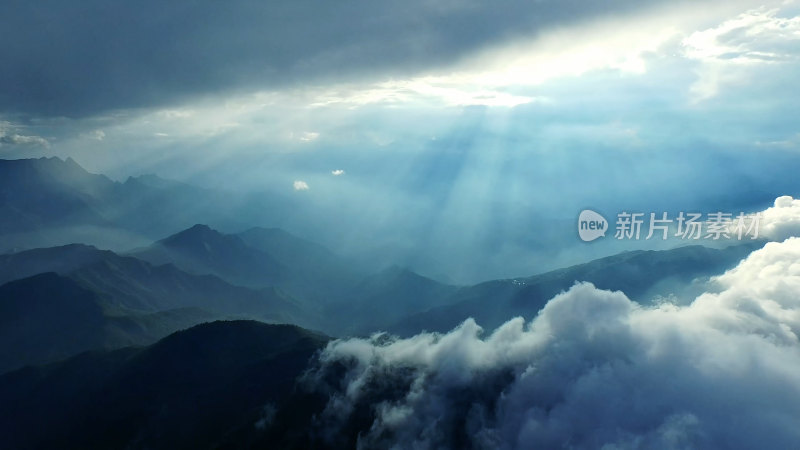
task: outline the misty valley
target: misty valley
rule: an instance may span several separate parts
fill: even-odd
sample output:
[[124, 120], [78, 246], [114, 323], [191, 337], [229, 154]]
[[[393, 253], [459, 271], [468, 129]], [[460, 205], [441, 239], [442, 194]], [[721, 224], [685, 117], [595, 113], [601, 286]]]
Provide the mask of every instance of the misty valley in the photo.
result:
[[0, 450], [234, 450], [257, 449], [458, 450], [800, 450], [800, 28], [800, 0], [609, 0], [195, 1], [3, 0], [0, 9]]
[[[70, 227], [96, 227], [98, 236], [136, 234], [143, 228], [140, 221], [129, 227], [127, 219], [155, 217], [154, 207], [184, 212], [201, 198], [206, 208], [220, 209], [204, 191], [166, 181], [131, 187], [85, 171], [73, 160], [49, 159], [1, 161], [4, 243], [8, 250], [0, 258], [0, 383], [0, 425], [11, 448], [242, 448], [246, 447], [325, 448], [355, 447], [364, 441], [381, 448], [396, 438], [383, 410], [408, 400], [421, 383], [441, 383], [455, 369], [480, 355], [462, 354], [471, 341], [487, 347], [522, 320], [539, 319], [559, 296], [571, 296], [576, 290], [629, 296], [628, 305], [684, 307], [710, 287], [710, 278], [733, 268], [765, 242], [743, 242], [720, 249], [694, 245], [659, 251], [629, 251], [566, 268], [520, 278], [487, 281], [473, 285], [448, 285], [395, 265], [375, 270], [342, 257], [320, 245], [276, 228], [252, 227], [240, 232], [224, 233], [199, 223], [134, 249], [110, 251], [85, 241], [45, 247], [55, 239], [71, 239]], [[499, 425], [499, 403], [520, 380], [513, 363], [506, 362], [485, 372], [477, 371], [475, 380], [443, 385], [447, 414], [436, 418], [437, 439], [455, 439], [466, 447], [475, 426]], [[439, 368], [410, 356], [416, 351], [430, 351], [443, 346]], [[202, 220], [203, 211], [167, 218], [158, 228]], [[595, 327], [610, 319], [599, 313], [581, 312]], [[354, 377], [360, 377], [358, 396], [351, 398], [350, 392]]]

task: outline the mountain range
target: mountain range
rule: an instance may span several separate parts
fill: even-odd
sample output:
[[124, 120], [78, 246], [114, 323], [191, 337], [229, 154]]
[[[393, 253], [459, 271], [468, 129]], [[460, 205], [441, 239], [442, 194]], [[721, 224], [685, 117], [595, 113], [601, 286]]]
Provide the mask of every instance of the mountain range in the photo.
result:
[[470, 317], [491, 331], [511, 317], [520, 316], [530, 319], [555, 295], [568, 289], [578, 281], [590, 282], [600, 289], [625, 292], [630, 298], [644, 304], [667, 300], [687, 304], [702, 290], [703, 282], [709, 277], [733, 267], [752, 251], [762, 246], [764, 242], [753, 242], [720, 249], [714, 249], [695, 245], [660, 251], [636, 251], [626, 252], [574, 266], [524, 278], [491, 281], [459, 289], [442, 305], [407, 317], [389, 327], [389, 331], [402, 335], [412, 335], [422, 330], [446, 332]]
[[225, 219], [237, 215], [229, 213], [237, 204], [229, 194], [162, 179], [154, 175], [130, 177], [124, 182], [114, 181], [104, 175], [89, 173], [71, 158], [50, 157], [36, 159], [0, 160], [0, 253], [79, 242], [120, 250], [148, 243], [154, 239], [202, 220], [223, 223], [237, 222]]
[[[226, 223], [230, 230], [237, 222], [226, 218], [225, 195], [148, 175], [117, 182], [88, 172], [71, 159], [0, 160], [0, 324], [0, 405], [0, 432], [9, 448], [172, 448], [326, 447], [309, 429], [318, 429], [325, 396], [302, 390], [303, 375], [330, 339], [349, 336], [413, 335], [422, 331], [447, 332], [470, 318], [490, 331], [516, 315], [532, 320], [551, 297], [584, 280], [602, 289], [619, 290], [643, 305], [664, 302], [686, 304], [708, 287], [710, 277], [731, 268], [763, 243], [759, 241], [717, 249], [694, 245], [659, 251], [631, 251], [540, 274], [460, 286], [448, 285], [387, 261], [370, 268], [280, 228], [238, 223], [238, 232], [224, 232], [209, 223]], [[338, 443], [355, 447], [371, 413], [362, 410]], [[334, 368], [328, 384], [337, 385], [340, 373]], [[379, 388], [393, 396], [392, 385]]]
[[[31, 364], [51, 362], [83, 351], [149, 344], [173, 331], [210, 320], [243, 318], [275, 323], [291, 323], [337, 336], [364, 335], [383, 330], [407, 336], [424, 330], [446, 332], [471, 316], [490, 330], [512, 316], [534, 317], [548, 299], [579, 281], [589, 281], [604, 289], [621, 290], [644, 304], [671, 296], [678, 301], [692, 298], [692, 285], [733, 266], [759, 243], [719, 249], [691, 246], [666, 251], [628, 252], [580, 265], [525, 278], [493, 281], [464, 287], [449, 286], [397, 266], [372, 274], [362, 275], [342, 269], [346, 263], [319, 245], [305, 242], [284, 232], [256, 229], [244, 233], [252, 240], [256, 236], [270, 236], [271, 240], [254, 249], [238, 235], [227, 235], [198, 224], [127, 256], [81, 244], [30, 250], [0, 256], [0, 296], [0, 306], [6, 319], [0, 343], [0, 372]], [[92, 325], [83, 337], [73, 336], [70, 326], [85, 322]], [[51, 325], [39, 326], [44, 312], [52, 312]], [[311, 249], [306, 258], [286, 248]], [[275, 247], [285, 249], [274, 257], [264, 251]]]
[[329, 338], [291, 325], [269, 325], [253, 321], [224, 321], [203, 324], [171, 335], [148, 347], [130, 347], [113, 351], [88, 352], [62, 362], [40, 367], [31, 367], [0, 376], [0, 434], [5, 448], [58, 448], [62, 449], [111, 448], [241, 448], [250, 440], [259, 438], [257, 423], [270, 419], [278, 408], [284, 408], [293, 391], [296, 378], [302, 373], [312, 355], [324, 346]]

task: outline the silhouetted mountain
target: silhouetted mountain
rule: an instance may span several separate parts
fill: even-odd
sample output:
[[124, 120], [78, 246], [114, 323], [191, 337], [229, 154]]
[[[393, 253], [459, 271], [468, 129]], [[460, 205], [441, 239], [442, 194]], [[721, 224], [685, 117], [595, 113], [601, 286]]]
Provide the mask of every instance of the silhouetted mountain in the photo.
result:
[[264, 287], [278, 284], [287, 277], [287, 269], [268, 254], [249, 246], [238, 236], [223, 234], [205, 225], [199, 224], [161, 240], [147, 248], [133, 253], [137, 257], [155, 264], [171, 263], [189, 272], [204, 274], [215, 274], [233, 283], [246, 286]]
[[[366, 395], [354, 402], [355, 409], [337, 435], [327, 442], [320, 434], [325, 428], [316, 419], [330, 399], [326, 386], [341, 386], [345, 368], [334, 364], [317, 376], [324, 377], [309, 390], [296, 382], [315, 353], [324, 346], [327, 338], [292, 326], [274, 326], [248, 321], [207, 323], [172, 335], [148, 347], [86, 353], [44, 367], [29, 367], [0, 375], [0, 404], [12, 406], [0, 409], [0, 431], [11, 448], [352, 448], [373, 423], [376, 403], [391, 402], [409, 393], [402, 367], [370, 377]], [[369, 277], [352, 290], [351, 307], [342, 303], [327, 311], [328, 324], [366, 333], [403, 314], [413, 313], [390, 330], [405, 335], [423, 329], [445, 331], [471, 316], [488, 330], [518, 314], [530, 320], [551, 297], [578, 281], [590, 281], [602, 289], [622, 290], [636, 301], [649, 302], [655, 295], [673, 292], [690, 299], [693, 280], [724, 272], [761, 243], [755, 243], [718, 250], [694, 245], [667, 251], [629, 252], [526, 278], [493, 281], [465, 288], [446, 286], [397, 266]], [[110, 282], [111, 286], [126, 286], [125, 278], [140, 279], [128, 264], [138, 263], [141, 270], [180, 270], [171, 266], [155, 267], [135, 259], [117, 256], [89, 259], [90, 248], [66, 248], [75, 260], [89, 261], [70, 274], [81, 282], [48, 273], [0, 287], [0, 318], [26, 325], [42, 314], [44, 322], [28, 334], [4, 336], [2, 342], [30, 342], [33, 349], [45, 329], [59, 329], [62, 320], [91, 325], [85, 329], [67, 328], [76, 337], [69, 342], [105, 343], [114, 339], [135, 341], [143, 329], [152, 330], [172, 315], [185, 318], [186, 312], [173, 310], [152, 317], [112, 316], [117, 304], [108, 301], [121, 293], [101, 294], [84, 286], [99, 286], [88, 274]], [[21, 259], [28, 262], [42, 252], [33, 252]], [[5, 310], [3, 298], [17, 299]], [[412, 314], [432, 304], [437, 306], [422, 313]], [[9, 325], [0, 321], [0, 330]]]
[[349, 269], [350, 265], [322, 246], [296, 237], [282, 230], [276, 229], [253, 228], [237, 235], [223, 234], [205, 225], [197, 225], [161, 240], [147, 248], [133, 253], [137, 257], [158, 264], [171, 263], [193, 273], [212, 273], [233, 283], [249, 286], [260, 286], [275, 284], [301, 300], [306, 309], [320, 312], [324, 319], [318, 327], [334, 334], [369, 333], [379, 327], [386, 326], [405, 316], [441, 305], [455, 289], [407, 270], [394, 267], [377, 274], [364, 277]]
[[146, 189], [150, 188], [163, 189], [181, 189], [188, 193], [194, 193], [198, 189], [190, 185], [172, 180], [165, 179], [160, 177], [155, 174], [145, 174], [133, 177], [135, 176], [129, 176], [124, 183], [126, 185], [131, 189]]
[[320, 321], [318, 327], [332, 333], [367, 333], [375, 330], [375, 326], [384, 326], [410, 314], [440, 305], [455, 289], [404, 269], [392, 268], [375, 275], [363, 277], [350, 270], [347, 263], [322, 246], [296, 237], [280, 229], [253, 228], [237, 235], [226, 235], [203, 225], [195, 226], [168, 237], [145, 249], [132, 253], [137, 257], [157, 264], [171, 263], [194, 273], [213, 273], [233, 283], [250, 286], [261, 286], [275, 283], [294, 297], [302, 299], [305, 309], [320, 312], [324, 320]]
[[400, 318], [446, 304], [457, 288], [452, 286], [442, 284], [403, 268], [394, 266], [376, 274], [367, 277], [351, 291], [346, 301], [332, 307], [330, 313], [336, 320], [341, 333], [354, 333], [368, 334], [390, 325]]
[[339, 264], [341, 259], [322, 245], [299, 238], [279, 228], [270, 228], [254, 227], [237, 234], [245, 243], [252, 247], [268, 253], [286, 265], [294, 267], [314, 267], [322, 265], [326, 266]]
[[274, 285], [288, 292], [294, 297], [305, 300], [307, 304], [320, 306], [333, 304], [351, 299], [354, 289], [364, 276], [351, 268], [352, 264], [339, 257], [321, 245], [305, 240], [279, 229], [253, 228], [235, 235], [221, 233], [205, 225], [197, 225], [161, 240], [146, 248], [133, 252], [135, 256], [157, 264], [171, 263], [193, 273], [209, 273], [217, 275], [234, 284], [255, 287]]
[[389, 331], [402, 335], [410, 335], [423, 330], [434, 331], [448, 331], [470, 316], [486, 329], [493, 329], [512, 317], [522, 316], [529, 320], [555, 295], [581, 281], [591, 282], [601, 289], [620, 290], [634, 300], [646, 303], [658, 295], [681, 294], [687, 300], [693, 299], [692, 283], [694, 279], [719, 274], [733, 266], [763, 243], [756, 242], [719, 249], [714, 249], [696, 245], [661, 251], [632, 251], [526, 278], [490, 281], [461, 289], [446, 301], [448, 305], [410, 316], [389, 327]]
[[116, 256], [111, 251], [101, 251], [94, 247], [81, 244], [70, 244], [64, 246], [36, 249], [9, 254], [0, 255], [0, 284], [17, 279], [23, 278], [45, 272], [55, 272], [61, 274], [66, 274], [93, 263]]
[[239, 205], [228, 194], [199, 188], [149, 175], [129, 179], [124, 183], [113, 181], [105, 176], [89, 173], [69, 157], [65, 160], [53, 157], [36, 159], [0, 160], [0, 252], [81, 242], [119, 249], [137, 246], [177, 229], [184, 224], [202, 220], [244, 227], [233, 212]]
[[152, 312], [182, 308], [201, 308], [212, 314], [219, 314], [257, 317], [261, 320], [294, 323], [313, 326], [308, 315], [289, 297], [273, 288], [255, 290], [232, 285], [213, 275], [195, 275], [184, 272], [170, 264], [155, 266], [133, 257], [117, 255], [113, 252], [79, 244], [26, 251], [8, 255], [0, 255], [0, 283], [49, 271], [68, 276], [88, 288], [104, 294], [110, 304], [122, 309], [143, 312]]
[[[103, 302], [97, 293], [84, 288], [71, 280], [52, 273], [45, 273], [34, 277], [16, 281], [0, 286], [0, 372], [27, 364], [63, 358], [91, 348], [102, 348], [105, 343]], [[54, 335], [58, 335], [58, 339], [50, 339]]]
[[281, 229], [254, 227], [236, 235], [248, 245], [269, 255], [287, 269], [287, 277], [280, 283], [294, 294], [311, 299], [319, 303], [330, 303], [349, 293], [363, 276], [352, 268], [353, 264], [344, 260], [322, 245], [297, 237]]
[[110, 295], [122, 305], [131, 308], [150, 310], [160, 310], [181, 307], [199, 307], [215, 313], [245, 315], [273, 321], [308, 324], [303, 312], [293, 300], [274, 288], [252, 289], [231, 285], [217, 277], [212, 275], [193, 275], [182, 271], [171, 265], [154, 266], [134, 258], [126, 257], [117, 257], [116, 261], [107, 260], [84, 267], [72, 273], [71, 277]]
[[293, 388], [296, 378], [305, 368], [312, 355], [326, 344], [328, 338], [293, 326], [271, 325], [249, 321], [207, 323], [172, 335], [147, 348], [128, 348], [110, 352], [87, 353], [50, 366], [24, 369], [0, 376], [0, 430], [4, 447], [17, 449], [40, 448], [78, 449], [93, 448], [149, 448], [156, 449], [195, 448], [217, 448], [233, 442], [238, 449], [260, 434], [257, 423], [270, 420], [276, 410], [283, 407]]
[[0, 373], [29, 364], [39, 364], [65, 358], [90, 349], [108, 349], [153, 342], [171, 332], [213, 318], [210, 314], [194, 309], [147, 314], [141, 313], [120, 314], [103, 294], [82, 286], [73, 280], [50, 272], [0, 285]]
[[153, 239], [160, 237], [179, 228], [185, 224], [200, 220], [218, 221], [228, 212], [227, 208], [233, 202], [221, 193], [162, 178], [150, 174], [136, 177], [130, 177], [123, 183], [119, 184], [119, 194], [113, 203], [103, 205], [103, 211], [115, 220], [118, 226], [141, 233]]
[[18, 160], [0, 160], [0, 233], [5, 233], [40, 230], [49, 227], [61, 227], [73, 225], [85, 225], [108, 226], [109, 222], [98, 212], [94, 204], [97, 196], [106, 196], [114, 187], [114, 183], [106, 177], [87, 173], [70, 158], [64, 161], [57, 158], [42, 158]]
[[[0, 333], [14, 333], [20, 323], [42, 324], [38, 317], [39, 309], [19, 308], [29, 302], [64, 301], [57, 306], [67, 308], [74, 297], [75, 309], [87, 304], [97, 305], [100, 312], [92, 317], [75, 317], [67, 313], [56, 317], [78, 327], [87, 322], [86, 332], [93, 331], [92, 324], [97, 325], [92, 339], [75, 340], [69, 334], [69, 327], [33, 326], [26, 328], [26, 340], [39, 342], [38, 347], [20, 346], [16, 351], [12, 344], [8, 355], [0, 353], [0, 371], [27, 363], [42, 363], [98, 348], [117, 348], [124, 345], [149, 343], [171, 332], [206, 321], [223, 318], [253, 318], [267, 322], [292, 323], [319, 329], [326, 329], [326, 323], [319, 315], [308, 310], [275, 288], [251, 289], [232, 285], [213, 275], [191, 275], [171, 265], [155, 266], [132, 257], [124, 257], [88, 246], [74, 244], [55, 248], [34, 250], [0, 256], [0, 282], [25, 278], [24, 289], [9, 287], [2, 298], [5, 305], [15, 311], [16, 322], [0, 322]], [[40, 277], [41, 272], [57, 272], [60, 276], [50, 273], [51, 277]], [[58, 289], [62, 285], [75, 287], [72, 291]], [[54, 292], [52, 300], [44, 297], [47, 292]], [[61, 298], [66, 292], [73, 292], [73, 297]], [[68, 348], [59, 349], [68, 343], [72, 343]], [[5, 286], [17, 286], [17, 281]]]

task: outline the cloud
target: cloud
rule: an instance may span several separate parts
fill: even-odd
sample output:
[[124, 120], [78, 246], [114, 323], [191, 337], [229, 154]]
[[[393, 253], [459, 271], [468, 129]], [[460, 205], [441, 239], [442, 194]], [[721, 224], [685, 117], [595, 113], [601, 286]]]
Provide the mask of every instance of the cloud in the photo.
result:
[[106, 135], [104, 131], [99, 129], [86, 133], [81, 135], [81, 137], [88, 139], [99, 141], [103, 141], [105, 139]]
[[294, 190], [298, 191], [302, 191], [309, 190], [309, 185], [304, 181], [300, 180], [296, 180], [293, 182], [293, 186]]
[[388, 105], [415, 104], [427, 104], [439, 106], [470, 106], [477, 105], [501, 107], [511, 107], [546, 100], [546, 99], [529, 96], [515, 95], [496, 89], [488, 89], [477, 82], [473, 74], [453, 74], [446, 76], [426, 76], [402, 80], [395, 80], [380, 82], [372, 85], [342, 86], [332, 87], [319, 95], [311, 105], [316, 107], [340, 104], [356, 107], [374, 104]]
[[[447, 334], [424, 333], [404, 340], [377, 334], [370, 339], [334, 340], [321, 355], [318, 367], [305, 380], [330, 396], [324, 413], [319, 416], [320, 437], [334, 442], [347, 427], [360, 424], [358, 443], [361, 448], [587, 448], [622, 449], [645, 448], [791, 448], [800, 438], [800, 355], [800, 238], [790, 238], [783, 242], [773, 242], [752, 253], [735, 268], [714, 279], [716, 290], [700, 295], [692, 304], [682, 307], [667, 303], [654, 307], [642, 307], [620, 292], [604, 291], [584, 282], [553, 298], [527, 326], [523, 318], [513, 318], [488, 335], [471, 319]], [[326, 384], [332, 371], [344, 371], [339, 383]]]
[[769, 9], [763, 7], [747, 11], [715, 27], [693, 33], [683, 40], [686, 57], [706, 61], [723, 61], [731, 63], [746, 64], [775, 62], [796, 60], [800, 54], [800, 17], [781, 17], [781, 8]]
[[332, 175], [337, 176], [341, 176], [345, 174], [345, 171], [341, 169], [336, 169], [331, 172]]
[[[747, 11], [714, 27], [692, 33], [682, 41], [684, 56], [702, 63], [697, 81], [690, 87], [696, 101], [707, 99], [716, 95], [722, 85], [741, 83], [748, 75], [746, 69], [768, 64], [793, 63], [800, 61], [800, 17], [791, 13], [792, 4], [785, 1], [783, 7], [770, 9], [764, 6]], [[784, 11], [791, 16], [784, 17]]]
[[39, 136], [31, 136], [15, 134], [4, 134], [0, 136], [0, 146], [5, 145], [34, 146], [48, 147], [49, 143], [46, 139]]
[[471, 52], [516, 35], [538, 33], [546, 29], [601, 15], [626, 12], [666, 1], [610, 0], [602, 3], [579, 0], [530, 2], [519, 0], [504, 2], [502, 6], [480, 2], [443, 2], [424, 0], [397, 2], [354, 1], [345, 4], [296, 1], [253, 2], [242, 0], [228, 2], [222, 14], [215, 2], [203, 1], [185, 5], [170, 5], [150, 0], [134, 4], [90, 1], [67, 5], [56, 0], [45, 0], [34, 4], [15, 0], [7, 4], [0, 21], [5, 36], [11, 36], [0, 49], [0, 85], [15, 87], [0, 91], [0, 104], [6, 112], [53, 116], [89, 116], [113, 110], [175, 104], [205, 94], [342, 80], [379, 79], [398, 76], [404, 77], [453, 63]]
[[786, 138], [778, 140], [763, 141], [759, 140], [755, 142], [755, 146], [764, 148], [771, 149], [797, 150], [800, 146], [800, 133], [796, 133]]
[[302, 132], [304, 133], [300, 133], [297, 137], [297, 139], [303, 142], [309, 142], [314, 141], [318, 139], [320, 135], [320, 133], [316, 132]]
[[774, 206], [760, 213], [761, 217], [759, 227], [759, 234], [772, 240], [781, 241], [791, 236], [800, 236], [800, 200], [794, 199], [790, 196], [781, 196], [775, 200]]
[[[534, 34], [521, 34], [512, 39], [490, 43], [465, 56], [450, 66], [415, 76], [397, 78], [370, 84], [333, 86], [318, 98], [314, 106], [324, 106], [340, 103], [355, 106], [374, 104], [393, 106], [409, 103], [455, 106], [480, 105], [499, 107], [512, 107], [533, 103], [549, 103], [550, 97], [507, 92], [511, 90], [524, 91], [523, 87], [539, 86], [554, 80], [588, 76], [605, 71], [613, 71], [625, 76], [648, 74], [648, 65], [663, 59], [676, 58], [686, 71], [687, 62], [702, 60], [707, 66], [713, 61], [729, 61], [733, 53], [722, 42], [732, 40], [731, 32], [748, 25], [747, 48], [741, 48], [743, 58], [762, 61], [769, 55], [786, 60], [793, 58], [795, 36], [793, 29], [800, 18], [777, 18], [778, 10], [757, 9], [748, 11], [734, 19], [726, 20], [734, 10], [737, 15], [746, 5], [732, 1], [726, 8], [718, 5], [674, 5], [652, 8], [630, 14], [608, 14], [570, 26], [556, 27]], [[706, 77], [694, 85], [695, 90], [714, 81]], [[721, 24], [717, 27], [695, 31], [710, 22]], [[763, 47], [781, 48], [782, 53], [759, 50]]]
[[33, 135], [26, 135], [20, 134], [16, 131], [16, 127], [9, 123], [10, 122], [0, 122], [0, 147], [7, 146], [34, 147], [39, 147], [48, 148], [50, 144], [48, 140], [42, 137]]
[[[309, 167], [329, 171], [346, 163], [349, 177], [358, 173], [357, 179], [323, 188], [315, 183], [316, 204], [283, 224], [343, 246], [384, 247], [383, 257], [397, 260], [424, 273], [446, 276], [456, 283], [468, 283], [552, 269], [633, 248], [654, 249], [653, 241], [579, 247], [562, 220], [587, 205], [610, 212], [633, 207], [648, 210], [748, 211], [762, 209], [780, 193], [795, 189], [796, 132], [794, 90], [797, 69], [788, 63], [760, 63], [760, 76], [701, 105], [687, 104], [687, 91], [704, 63], [684, 56], [679, 40], [696, 30], [710, 29], [752, 8], [737, 1], [663, 7], [664, 16], [644, 10], [565, 26], [499, 36], [454, 62], [445, 59], [418, 73], [401, 68], [390, 77], [372, 73], [339, 79], [306, 80], [298, 73], [296, 86], [273, 83], [268, 72], [258, 86], [244, 85], [233, 93], [215, 86], [211, 95], [181, 99], [183, 89], [207, 89], [214, 84], [166, 90], [162, 107], [108, 112], [82, 120], [42, 119], [17, 134], [48, 136], [53, 149], [2, 148], [7, 157], [67, 155], [115, 178], [150, 172], [200, 185], [221, 185], [262, 192], [287, 190], [295, 178], [303, 178]], [[448, 106], [495, 99], [481, 93], [499, 93], [538, 100], [511, 108]], [[161, 68], [154, 66], [140, 79], [152, 81], [152, 92], [159, 93]], [[338, 214], [342, 197], [363, 199], [352, 203], [360, 214]], [[102, 144], [80, 136], [97, 128], [108, 134]], [[296, 139], [304, 131], [320, 132], [319, 140], [307, 143]], [[204, 64], [213, 64], [216, 47], [210, 44]], [[671, 183], [675, 171], [681, 171], [688, 183]], [[768, 151], [754, 151], [754, 145], [769, 146]], [[94, 106], [108, 108], [101, 97]], [[236, 4], [224, 13], [237, 14]], [[90, 95], [75, 102], [78, 109]], [[237, 65], [224, 65], [233, 74]], [[138, 69], [139, 59], [128, 60]], [[97, 89], [109, 80], [99, 79]]]

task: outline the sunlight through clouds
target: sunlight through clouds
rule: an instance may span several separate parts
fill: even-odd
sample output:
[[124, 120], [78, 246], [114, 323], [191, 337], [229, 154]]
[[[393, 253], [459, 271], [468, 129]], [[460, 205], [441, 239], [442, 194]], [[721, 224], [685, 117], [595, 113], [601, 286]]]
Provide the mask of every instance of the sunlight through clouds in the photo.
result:
[[703, 65], [699, 70], [699, 79], [689, 88], [697, 102], [716, 96], [722, 85], [742, 83], [747, 74], [744, 69], [759, 65], [798, 62], [800, 55], [800, 17], [796, 16], [783, 17], [783, 8], [769, 9], [762, 7], [747, 11], [712, 28], [692, 33], [682, 41], [685, 56], [690, 59], [699, 61]]
[[[398, 238], [386, 245], [404, 246], [419, 234], [431, 237], [425, 251], [446, 255], [454, 265], [466, 264], [466, 255], [480, 252], [487, 268], [518, 261], [520, 273], [576, 262], [573, 243], [559, 233], [561, 221], [589, 202], [595, 207], [638, 204], [647, 192], [658, 206], [682, 208], [735, 196], [738, 210], [763, 209], [775, 196], [768, 184], [781, 183], [781, 190], [790, 193], [789, 152], [798, 149], [791, 84], [797, 69], [797, 19], [790, 8], [773, 1], [760, 10], [761, 2], [735, 1], [641, 6], [618, 14], [601, 14], [490, 40], [456, 58], [390, 74], [367, 72], [357, 77], [308, 79], [299, 84], [260, 84], [229, 91], [216, 91], [149, 108], [114, 111], [86, 119], [40, 119], [19, 136], [45, 136], [58, 146], [3, 145], [4, 152], [14, 157], [35, 151], [75, 159], [91, 169], [124, 179], [130, 173], [154, 173], [192, 183], [284, 192], [297, 181], [312, 183], [317, 203], [302, 215], [328, 215], [342, 197], [361, 197], [360, 209], [380, 211], [374, 214], [357, 214], [360, 225], [320, 231], [348, 243], [365, 241], [356, 234], [389, 233]], [[613, 252], [609, 243], [581, 249], [581, 257], [595, 257]], [[664, 167], [681, 171], [687, 180], [684, 187], [666, 180]], [[396, 213], [382, 198], [408, 200], [408, 211]], [[709, 177], [720, 160], [734, 161], [723, 176]], [[548, 236], [530, 235], [536, 221], [547, 221]], [[444, 262], [415, 257], [408, 263], [427, 268]], [[464, 278], [500, 276], [483, 269]], [[463, 232], [457, 243], [450, 237], [455, 227]], [[763, 172], [777, 173], [771, 181], [757, 177]], [[742, 187], [739, 177], [760, 187]], [[602, 192], [581, 185], [606, 186]], [[96, 139], [95, 129], [104, 131], [103, 140]], [[416, 249], [396, 250], [413, 256]], [[725, 89], [733, 81], [737, 89]]]
[[[661, 77], [661, 72], [649, 73], [649, 66], [658, 61], [659, 70], [669, 70], [679, 74], [697, 74], [690, 84], [681, 87], [682, 77], [676, 77], [672, 87], [685, 90], [695, 102], [715, 96], [721, 85], [744, 75], [735, 70], [738, 66], [795, 61], [799, 52], [800, 17], [781, 17], [780, 8], [747, 8], [737, 3], [712, 6], [706, 5], [672, 11], [659, 9], [641, 11], [623, 19], [602, 18], [576, 25], [554, 29], [532, 37], [522, 37], [478, 51], [449, 66], [428, 70], [417, 76], [360, 83], [336, 83], [242, 93], [221, 98], [210, 97], [148, 112], [122, 114], [101, 119], [104, 132], [139, 139], [169, 136], [176, 139], [204, 141], [223, 138], [243, 142], [272, 144], [309, 143], [318, 141], [323, 133], [335, 140], [330, 131], [360, 109], [377, 108], [387, 112], [421, 110], [435, 111], [472, 106], [499, 108], [558, 104], [562, 99], [550, 88], [553, 83], [569, 83], [579, 88], [597, 74], [605, 72], [646, 80]], [[62, 142], [79, 146], [96, 137], [93, 127], [75, 137], [65, 136]], [[382, 136], [381, 141], [394, 142], [395, 136]], [[635, 21], [636, 27], [623, 25]]]

